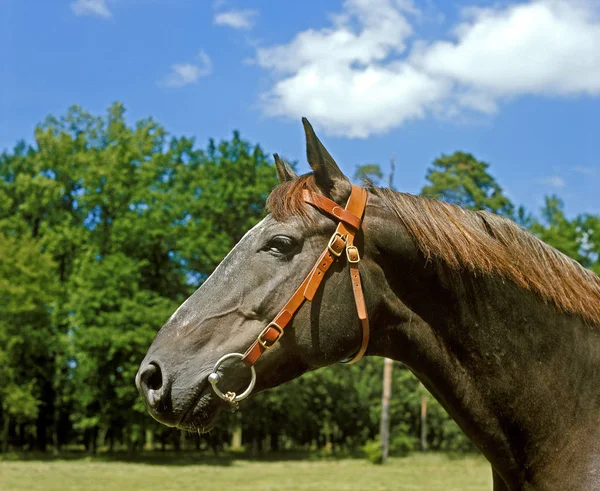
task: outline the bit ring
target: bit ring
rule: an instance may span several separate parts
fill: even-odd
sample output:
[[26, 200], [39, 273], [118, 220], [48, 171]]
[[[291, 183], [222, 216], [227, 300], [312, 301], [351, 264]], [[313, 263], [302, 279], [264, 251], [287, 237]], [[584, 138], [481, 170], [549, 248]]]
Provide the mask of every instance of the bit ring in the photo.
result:
[[[218, 384], [221, 379], [221, 375], [217, 372], [220, 366], [225, 360], [233, 358], [238, 359], [242, 359], [243, 355], [239, 353], [229, 353], [220, 358], [214, 365], [212, 373], [208, 376], [208, 380], [217, 396], [223, 400], [232, 404], [241, 401], [249, 396], [254, 388], [256, 381], [256, 372], [254, 366], [249, 367], [251, 372], [251, 380], [245, 391], [238, 395], [232, 392], [224, 393], [218, 388]], [[232, 398], [231, 394], [235, 395]]]

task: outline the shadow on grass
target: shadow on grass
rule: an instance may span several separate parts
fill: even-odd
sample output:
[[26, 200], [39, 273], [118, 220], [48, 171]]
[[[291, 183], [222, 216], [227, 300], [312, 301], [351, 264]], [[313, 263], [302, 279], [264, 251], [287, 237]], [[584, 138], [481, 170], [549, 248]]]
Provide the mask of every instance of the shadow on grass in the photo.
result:
[[36, 452], [16, 452], [0, 455], [0, 462], [28, 461], [33, 462], [57, 462], [61, 461], [99, 463], [105, 462], [114, 463], [124, 463], [148, 465], [185, 466], [195, 465], [230, 466], [236, 460], [236, 456], [225, 452], [216, 456], [208, 453], [187, 451], [177, 452], [165, 451], [131, 453], [125, 452], [99, 453], [93, 456], [83, 452], [64, 451], [58, 455]]
[[[132, 454], [127, 452], [101, 452], [94, 456], [80, 451], [65, 451], [56, 456], [50, 453], [28, 452], [14, 452], [6, 454], [0, 454], [0, 463], [5, 462], [25, 461], [36, 462], [55, 462], [64, 461], [98, 463], [106, 462], [111, 463], [122, 463], [163, 466], [196, 466], [200, 465], [225, 467], [233, 465], [237, 461], [260, 462], [313, 461], [311, 462], [344, 460], [355, 459], [364, 460], [365, 456], [359, 452], [350, 453], [344, 452], [331, 454], [320, 451], [285, 451], [264, 453], [256, 455], [249, 452], [221, 452], [217, 455], [207, 451], [145, 451]], [[449, 460], [461, 460], [468, 456], [477, 455], [473, 453], [447, 452], [438, 454], [444, 456]], [[432, 456], [438, 453], [431, 452]], [[417, 452], [410, 455], [421, 454]]]
[[230, 466], [236, 461], [280, 462], [285, 461], [312, 461], [343, 460], [355, 458], [364, 458], [360, 455], [347, 453], [333, 454], [326, 454], [316, 451], [287, 451], [263, 453], [256, 455], [249, 452], [221, 452], [217, 455], [211, 452], [195, 451], [182, 451], [178, 452], [172, 451], [147, 451], [135, 453], [121, 452], [101, 452], [93, 456], [83, 452], [65, 451], [56, 456], [50, 453], [32, 452], [14, 452], [6, 454], [0, 454], [0, 462], [25, 461], [58, 462], [56, 461], [91, 462], [97, 463], [106, 462], [114, 462], [149, 465], [178, 466], [203, 465], [212, 466]]

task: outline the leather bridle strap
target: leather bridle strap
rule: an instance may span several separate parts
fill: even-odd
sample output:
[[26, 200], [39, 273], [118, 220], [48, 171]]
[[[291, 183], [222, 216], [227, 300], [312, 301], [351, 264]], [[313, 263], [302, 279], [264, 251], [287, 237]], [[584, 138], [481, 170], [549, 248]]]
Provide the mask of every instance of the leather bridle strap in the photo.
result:
[[362, 341], [359, 350], [351, 359], [342, 361], [347, 364], [355, 363], [363, 356], [367, 348], [369, 339], [369, 325], [358, 265], [360, 258], [358, 250], [354, 244], [355, 236], [361, 225], [368, 195], [366, 190], [353, 185], [351, 193], [345, 208], [325, 197], [307, 190], [303, 190], [303, 199], [308, 203], [339, 221], [338, 225], [326, 248], [320, 256], [312, 269], [287, 303], [259, 335], [255, 342], [251, 345], [243, 356], [242, 360], [245, 365], [249, 367], [253, 366], [263, 353], [277, 343], [283, 334], [286, 327], [305, 300], [312, 300], [331, 265], [346, 252], [346, 257], [349, 264], [355, 302], [362, 329]]

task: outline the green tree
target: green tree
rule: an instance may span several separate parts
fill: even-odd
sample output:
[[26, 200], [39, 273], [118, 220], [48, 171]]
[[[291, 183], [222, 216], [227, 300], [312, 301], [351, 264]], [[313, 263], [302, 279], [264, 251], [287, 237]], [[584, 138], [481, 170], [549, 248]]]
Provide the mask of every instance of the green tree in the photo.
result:
[[513, 218], [514, 212], [514, 206], [504, 194], [502, 188], [488, 172], [489, 164], [478, 160], [472, 154], [461, 152], [456, 152], [451, 155], [443, 155], [435, 160], [427, 172], [426, 179], [430, 183], [423, 187], [421, 194], [429, 197], [433, 197], [474, 210], [487, 210]]
[[581, 235], [576, 223], [567, 219], [564, 213], [564, 203], [558, 196], [553, 195], [545, 198], [545, 204], [541, 211], [542, 221], [536, 221], [532, 224], [531, 231], [544, 241], [572, 258], [581, 262], [584, 259], [580, 253], [581, 243]]
[[234, 131], [232, 140], [217, 143], [211, 139], [206, 150], [198, 153], [198, 159], [191, 168], [191, 172], [182, 176], [184, 188], [181, 198], [185, 200], [184, 227], [181, 242], [181, 253], [190, 271], [196, 273], [200, 280], [205, 279], [247, 231], [265, 216], [264, 204], [269, 193], [277, 183], [273, 162], [257, 144], [253, 146], [241, 139], [238, 132]]
[[599, 255], [600, 251], [600, 217], [588, 214], [582, 214], [570, 220], [566, 217], [564, 210], [564, 202], [556, 195], [545, 197], [545, 203], [541, 211], [541, 220], [535, 220], [531, 226], [531, 231], [544, 241], [580, 263], [585, 267], [595, 272], [600, 273]]
[[0, 233], [0, 303], [3, 307], [0, 311], [0, 378], [2, 382], [0, 389], [0, 402], [3, 422], [2, 433], [2, 451], [7, 451], [10, 437], [9, 432], [12, 423], [24, 424], [33, 422], [38, 418], [40, 409], [44, 409], [43, 391], [46, 380], [45, 365], [38, 362], [48, 347], [48, 339], [52, 339], [51, 315], [55, 290], [55, 266], [50, 255], [41, 251], [39, 241], [27, 236], [19, 238]]
[[580, 247], [579, 252], [584, 258], [582, 263], [597, 274], [600, 275], [600, 216], [589, 214], [581, 214], [576, 219], [576, 226], [580, 233]]
[[73, 333], [73, 382], [78, 393], [76, 427], [85, 432], [89, 450], [94, 451], [98, 438], [112, 440], [116, 435], [132, 449], [142, 441], [145, 427], [152, 423], [147, 417], [139, 424], [140, 411], [144, 412], [132, 382], [139, 363], [157, 330], [170, 314], [214, 268], [245, 232], [264, 216], [263, 203], [275, 182], [274, 167], [258, 146], [252, 147], [235, 132], [232, 141], [210, 142], [206, 150], [195, 149], [193, 139], [169, 138], [165, 130], [150, 119], [140, 121], [132, 128], [125, 123], [123, 107], [118, 105], [110, 108], [106, 119], [96, 125], [99, 141], [104, 143], [85, 158], [88, 162], [84, 178], [85, 192], [80, 204], [85, 210], [89, 240], [72, 276], [70, 306]]
[[30, 147], [21, 142], [16, 145], [13, 152], [0, 155], [0, 215], [0, 228], [3, 232], [20, 240], [25, 240], [29, 237], [38, 240], [39, 248], [50, 255], [56, 265], [56, 275], [53, 279], [58, 283], [50, 321], [52, 327], [46, 331], [45, 344], [40, 344], [35, 364], [43, 374], [38, 381], [39, 408], [35, 431], [38, 448], [42, 450], [46, 448], [49, 427], [58, 424], [60, 408], [55, 404], [58, 400], [55, 393], [64, 385], [66, 369], [61, 368], [59, 358], [64, 351], [61, 345], [62, 335], [66, 333], [66, 317], [62, 307], [67, 294], [64, 285], [69, 273], [81, 231], [74, 226], [79, 218], [75, 196], [79, 188], [76, 162], [72, 159], [74, 143], [57, 137], [51, 139], [52, 144], [48, 145], [48, 133], [41, 124], [36, 130], [34, 147]]
[[354, 175], [354, 180], [364, 185], [370, 182], [371, 183], [376, 186], [380, 186], [384, 176], [379, 164], [371, 164], [373, 163], [361, 165], [356, 167]]
[[[17, 383], [22, 391], [0, 391], [3, 426], [10, 432], [18, 417], [36, 418], [35, 436], [41, 449], [45, 448], [48, 427], [58, 450], [60, 443], [81, 436], [92, 451], [98, 442], [122, 440], [132, 448], [140, 443], [145, 429], [158, 427], [146, 415], [133, 383], [135, 372], [159, 326], [211, 271], [242, 235], [264, 215], [264, 200], [276, 182], [274, 165], [258, 145], [249, 145], [236, 131], [230, 141], [210, 142], [206, 149], [198, 149], [192, 139], [173, 137], [150, 117], [129, 125], [122, 104], [113, 104], [103, 116], [94, 116], [75, 106], [62, 117], [49, 117], [36, 128], [34, 145], [17, 144], [13, 151], [0, 156], [0, 235], [8, 237], [0, 245], [10, 251], [1, 257], [7, 273], [17, 266], [17, 250], [36, 251], [53, 266], [36, 268], [40, 276], [2, 284], [27, 297], [36, 298], [36, 292], [44, 290], [35, 324], [40, 336], [20, 342], [15, 322], [3, 319], [1, 334], [9, 347], [0, 352], [7, 363], [1, 370], [16, 370], [25, 344], [30, 355], [21, 371], [39, 374], [30, 382], [20, 372], [6, 375]], [[24, 315], [33, 316], [23, 302]]]
[[145, 264], [128, 257], [122, 253], [117, 252], [101, 257], [89, 254], [78, 260], [72, 282], [70, 306], [72, 313], [72, 378], [77, 396], [72, 419], [76, 428], [83, 431], [89, 451], [94, 452], [99, 434], [112, 444], [117, 435], [131, 448], [139, 443], [144, 429], [150, 421], [139, 416], [146, 413], [132, 383], [140, 361], [155, 335], [158, 320], [167, 318], [177, 305], [174, 301], [142, 287], [141, 270]]

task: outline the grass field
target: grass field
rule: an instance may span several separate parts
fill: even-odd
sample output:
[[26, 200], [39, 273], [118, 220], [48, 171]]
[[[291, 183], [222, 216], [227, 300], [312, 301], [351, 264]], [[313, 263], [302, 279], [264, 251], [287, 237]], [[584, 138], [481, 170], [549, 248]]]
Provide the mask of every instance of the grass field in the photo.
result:
[[326, 460], [295, 459], [265, 460], [238, 460], [226, 457], [217, 459], [187, 455], [180, 457], [158, 455], [129, 461], [81, 458], [64, 460], [54, 459], [0, 460], [0, 491], [104, 491], [115, 490], [158, 491], [237, 490], [241, 491], [300, 490], [336, 491], [349, 490], [403, 490], [452, 491], [491, 490], [491, 472], [484, 458], [474, 456], [454, 458], [441, 454], [427, 454], [392, 459], [384, 466], [376, 466], [362, 459]]

